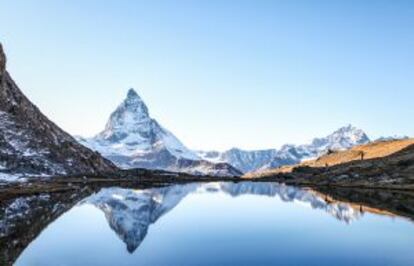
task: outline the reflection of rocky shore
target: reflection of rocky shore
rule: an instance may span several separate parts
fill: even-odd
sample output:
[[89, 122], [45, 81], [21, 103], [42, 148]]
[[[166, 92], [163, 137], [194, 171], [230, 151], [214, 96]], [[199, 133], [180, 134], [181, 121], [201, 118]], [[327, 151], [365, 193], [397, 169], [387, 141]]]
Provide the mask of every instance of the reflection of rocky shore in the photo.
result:
[[27, 246], [32, 241], [38, 236], [45, 227], [65, 212], [74, 206], [81, 199], [87, 196], [91, 193], [84, 189], [76, 192], [70, 191], [59, 193], [46, 194], [46, 193], [5, 200], [0, 201], [0, 265], [12, 265], [19, 255]]
[[259, 195], [273, 197], [279, 197], [282, 201], [289, 202], [297, 201], [308, 204], [315, 209], [320, 209], [328, 213], [337, 219], [348, 223], [353, 220], [358, 219], [361, 215], [359, 208], [352, 208], [350, 205], [338, 202], [332, 203], [327, 202], [323, 197], [311, 191], [273, 183], [241, 182], [243, 183], [216, 183], [176, 185], [162, 188], [157, 188], [141, 190], [137, 190], [118, 188], [107, 188], [103, 189], [98, 193], [84, 200], [83, 203], [89, 203], [95, 205], [104, 212], [110, 226], [125, 243], [129, 252], [133, 252], [141, 244], [147, 233], [150, 225], [154, 223], [162, 216], [174, 208], [184, 198], [191, 193], [224, 193], [234, 197], [245, 195]]
[[340, 202], [346, 202], [355, 206], [360, 206], [361, 210], [374, 213], [391, 215], [402, 216], [414, 221], [414, 193], [409, 191], [376, 190], [374, 189], [358, 189], [336, 188], [317, 188], [318, 191], [330, 197], [332, 200]]

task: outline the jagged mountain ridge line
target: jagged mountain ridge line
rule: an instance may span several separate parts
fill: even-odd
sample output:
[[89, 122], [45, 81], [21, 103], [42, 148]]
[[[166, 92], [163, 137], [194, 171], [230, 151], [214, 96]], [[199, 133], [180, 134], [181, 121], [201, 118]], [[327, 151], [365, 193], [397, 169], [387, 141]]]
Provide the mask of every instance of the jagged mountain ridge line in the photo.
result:
[[226, 162], [241, 170], [245, 173], [261, 170], [275, 168], [286, 165], [291, 165], [296, 164], [304, 160], [320, 156], [330, 149], [335, 150], [342, 150], [351, 148], [354, 146], [368, 143], [370, 140], [364, 131], [351, 125], [340, 128], [324, 138], [315, 138], [308, 144], [297, 145], [289, 144], [284, 145], [279, 149], [254, 150], [252, 151], [235, 148], [222, 152], [214, 151], [198, 151], [199, 156], [207, 160], [215, 162]]
[[324, 138], [315, 138], [310, 144], [302, 145], [283, 145], [280, 150], [274, 149], [247, 151], [236, 148], [231, 149], [222, 153], [215, 151], [207, 152], [190, 150], [186, 147], [170, 132], [159, 125], [157, 121], [150, 117], [148, 108], [135, 90], [130, 89], [125, 99], [110, 116], [104, 130], [91, 139], [78, 138], [81, 143], [101, 153], [122, 168], [129, 168], [140, 167], [152, 169], [160, 169], [174, 171], [182, 171], [192, 173], [205, 173], [209, 171], [201, 168], [211, 166], [207, 162], [226, 168], [225, 164], [229, 164], [243, 173], [295, 164], [305, 159], [321, 155], [328, 149], [346, 149], [357, 145], [366, 143], [370, 141], [367, 135], [361, 130], [350, 125], [341, 128]]

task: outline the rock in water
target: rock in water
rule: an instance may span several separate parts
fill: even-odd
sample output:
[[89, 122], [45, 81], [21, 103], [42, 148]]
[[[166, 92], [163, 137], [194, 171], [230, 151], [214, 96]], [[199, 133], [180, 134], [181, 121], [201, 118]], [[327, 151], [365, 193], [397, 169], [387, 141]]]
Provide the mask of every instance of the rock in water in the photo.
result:
[[0, 44], [0, 179], [7, 179], [12, 176], [37, 175], [63, 175], [70, 174], [107, 172], [117, 170], [116, 166], [109, 161], [101, 157], [99, 153], [92, 151], [78, 143], [75, 139], [52, 122], [23, 94], [6, 70], [6, 57]]

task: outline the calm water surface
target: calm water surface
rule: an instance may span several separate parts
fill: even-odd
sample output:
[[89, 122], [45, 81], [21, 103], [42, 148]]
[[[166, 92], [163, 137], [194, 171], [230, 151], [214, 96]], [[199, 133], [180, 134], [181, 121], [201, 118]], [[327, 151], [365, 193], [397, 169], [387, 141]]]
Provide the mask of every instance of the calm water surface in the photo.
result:
[[14, 264], [20, 266], [99, 265], [266, 265], [414, 265], [414, 225], [409, 219], [396, 216], [390, 213], [352, 204], [331, 201], [320, 193], [273, 183], [225, 183], [191, 184], [141, 190], [118, 188], [105, 188], [79, 202], [44, 228], [23, 250]]

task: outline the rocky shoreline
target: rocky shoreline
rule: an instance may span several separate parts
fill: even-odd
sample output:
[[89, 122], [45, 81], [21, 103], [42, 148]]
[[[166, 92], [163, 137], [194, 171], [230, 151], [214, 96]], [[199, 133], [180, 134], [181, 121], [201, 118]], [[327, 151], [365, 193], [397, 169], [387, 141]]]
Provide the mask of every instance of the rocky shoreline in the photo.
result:
[[298, 169], [288, 174], [279, 174], [270, 176], [251, 179], [236, 177], [197, 176], [159, 171], [153, 171], [141, 169], [121, 171], [105, 175], [87, 175], [40, 178], [30, 178], [25, 182], [7, 183], [0, 185], [0, 201], [17, 196], [34, 195], [41, 193], [60, 193], [68, 191], [78, 191], [84, 189], [96, 189], [115, 186], [120, 187], [131, 187], [140, 188], [159, 187], [177, 184], [181, 184], [197, 182], [199, 183], [216, 182], [233, 182], [235, 183], [248, 181], [253, 182], [273, 182], [300, 187], [310, 188], [326, 192], [342, 189], [362, 189], [368, 191], [374, 191], [403, 192], [414, 193], [414, 185], [411, 179], [385, 181], [380, 177], [363, 178], [356, 180], [348, 176], [341, 178], [329, 178], [329, 172], [322, 172], [322, 169], [315, 170], [315, 169], [304, 168]]

